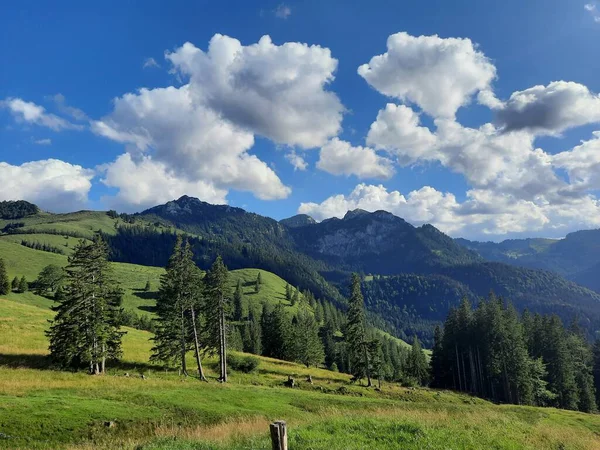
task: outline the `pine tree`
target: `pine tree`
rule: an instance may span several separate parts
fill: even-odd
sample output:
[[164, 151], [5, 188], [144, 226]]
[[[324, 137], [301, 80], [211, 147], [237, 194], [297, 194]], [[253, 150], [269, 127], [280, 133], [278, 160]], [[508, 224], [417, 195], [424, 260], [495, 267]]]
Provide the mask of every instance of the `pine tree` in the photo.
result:
[[20, 281], [18, 277], [16, 276], [15, 276], [12, 281], [11, 284], [11, 290], [13, 291], [17, 291], [19, 287], [19, 283]]
[[351, 296], [349, 300], [349, 307], [347, 315], [347, 324], [345, 332], [345, 336], [348, 348], [351, 372], [356, 379], [360, 379], [366, 376], [368, 387], [372, 386], [371, 376], [369, 368], [368, 345], [366, 338], [365, 318], [364, 307], [364, 301], [361, 289], [359, 276], [356, 273], [352, 275], [351, 284]]
[[441, 388], [445, 386], [446, 373], [446, 364], [443, 343], [443, 334], [440, 326], [436, 326], [434, 333], [434, 344], [433, 346], [430, 364], [431, 369], [431, 386]]
[[293, 306], [297, 304], [299, 300], [299, 292], [297, 288], [294, 291], [293, 296], [292, 294], [291, 305]]
[[320, 337], [323, 344], [324, 350], [324, 354], [325, 366], [330, 369], [335, 364], [337, 356], [335, 337], [335, 331], [333, 323], [329, 319], [320, 330]]
[[234, 293], [233, 300], [234, 311], [233, 316], [233, 321], [241, 321], [243, 317], [243, 291], [241, 279], [239, 279]]
[[285, 293], [285, 300], [290, 303], [291, 303], [292, 299], [291, 288], [289, 284], [290, 283], [286, 284]]
[[284, 360], [292, 360], [294, 351], [291, 333], [291, 324], [289, 318], [284, 309], [283, 303], [279, 302], [271, 311], [268, 307], [263, 308], [263, 312], [261, 320], [262, 338], [262, 355]]
[[54, 362], [64, 367], [78, 367], [86, 363], [91, 374], [104, 373], [106, 360], [119, 358], [121, 351], [121, 340], [124, 332], [120, 331], [119, 318], [122, 314], [121, 303], [122, 293], [111, 278], [110, 268], [107, 258], [108, 250], [104, 241], [96, 237], [91, 244], [81, 240], [69, 258], [66, 270], [67, 286], [64, 300], [60, 301], [54, 308], [56, 315], [47, 334], [50, 340], [50, 354]]
[[593, 349], [593, 373], [597, 408], [600, 408], [600, 339], [597, 339], [594, 344]]
[[151, 361], [159, 361], [169, 364], [178, 364], [183, 375], [188, 375], [186, 359], [186, 353], [193, 348], [195, 354], [199, 378], [206, 381], [200, 355], [202, 346], [199, 341], [198, 322], [197, 314], [202, 304], [202, 283], [199, 270], [193, 262], [193, 256], [189, 243], [183, 244], [182, 238], [178, 236], [174, 249], [166, 268], [166, 273], [162, 275], [156, 307], [156, 329]]
[[25, 277], [26, 276], [22, 276], [19, 282], [18, 289], [16, 290], [20, 293], [25, 293], [28, 289], [28, 283]]
[[262, 282], [260, 270], [257, 275], [257, 277], [255, 281], [255, 293], [259, 293], [261, 288]]
[[220, 376], [218, 381], [227, 382], [227, 317], [229, 313], [230, 303], [230, 295], [228, 281], [228, 271], [220, 256], [218, 256], [204, 278], [206, 303], [205, 304], [205, 315], [206, 319], [209, 345], [214, 349], [216, 349], [219, 356]]
[[65, 294], [64, 290], [61, 285], [59, 285], [54, 293], [54, 294], [53, 298], [55, 302], [59, 302], [64, 300], [65, 298]]
[[298, 313], [296, 322], [294, 327], [293, 338], [293, 342], [295, 349], [294, 359], [308, 367], [317, 365], [323, 362], [325, 356], [323, 345], [319, 336], [319, 328], [314, 318], [314, 315], [303, 308]]
[[4, 260], [0, 257], [0, 295], [7, 295], [10, 291], [10, 285], [8, 276]]
[[420, 385], [424, 385], [427, 383], [429, 375], [429, 368], [427, 359], [422, 349], [420, 342], [416, 336], [413, 339], [413, 343], [408, 358], [406, 372], [408, 376], [414, 380]]

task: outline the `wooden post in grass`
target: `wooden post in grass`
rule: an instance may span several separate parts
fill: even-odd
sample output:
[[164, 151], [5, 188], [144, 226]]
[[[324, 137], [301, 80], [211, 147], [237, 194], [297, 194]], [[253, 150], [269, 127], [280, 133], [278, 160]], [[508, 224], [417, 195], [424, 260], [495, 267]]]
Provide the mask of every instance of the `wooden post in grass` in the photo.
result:
[[287, 433], [286, 422], [281, 420], [270, 424], [270, 432], [272, 443], [272, 450], [288, 450], [287, 439]]

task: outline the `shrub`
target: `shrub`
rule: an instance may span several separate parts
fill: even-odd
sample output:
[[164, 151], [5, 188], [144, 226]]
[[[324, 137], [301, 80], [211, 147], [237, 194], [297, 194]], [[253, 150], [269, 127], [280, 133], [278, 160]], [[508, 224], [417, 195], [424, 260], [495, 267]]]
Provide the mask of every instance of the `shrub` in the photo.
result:
[[228, 367], [233, 370], [245, 373], [251, 373], [259, 366], [260, 362], [259, 358], [252, 356], [241, 356], [229, 354], [227, 357], [227, 361]]

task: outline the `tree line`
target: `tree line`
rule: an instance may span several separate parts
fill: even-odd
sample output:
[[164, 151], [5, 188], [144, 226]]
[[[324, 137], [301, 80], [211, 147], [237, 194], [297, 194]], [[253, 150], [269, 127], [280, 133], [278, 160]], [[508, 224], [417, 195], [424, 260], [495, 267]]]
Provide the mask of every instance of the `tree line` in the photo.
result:
[[469, 301], [464, 299], [459, 307], [450, 310], [443, 327], [436, 327], [431, 364], [432, 386], [466, 392], [498, 402], [542, 406], [550, 406], [593, 413], [598, 410], [600, 387], [600, 341], [591, 347], [575, 320], [570, 327], [565, 327], [558, 316], [524, 313], [520, 316], [513, 306], [491, 293], [486, 300], [480, 302], [474, 310]]
[[[151, 361], [178, 368], [183, 375], [190, 375], [186, 356], [193, 351], [198, 379], [207, 380], [202, 361], [208, 355], [216, 355], [219, 363], [218, 380], [225, 383], [228, 378], [228, 351], [237, 350], [302, 363], [308, 367], [321, 365], [354, 375], [355, 380], [366, 379], [369, 386], [376, 380], [402, 381], [417, 384], [424, 384], [428, 378], [427, 361], [417, 339], [409, 351], [391, 337], [386, 337], [366, 325], [363, 299], [358, 276], [353, 277], [353, 289], [347, 314], [330, 303], [318, 300], [308, 291], [302, 292], [287, 285], [285, 303], [254, 305], [244, 309], [244, 293], [240, 282], [234, 291], [230, 287], [228, 270], [219, 256], [204, 274], [195, 264], [191, 245], [179, 237], [161, 280], [157, 301]], [[46, 280], [46, 289], [60, 289], [60, 298], [56, 298], [55, 317], [48, 332], [51, 358], [56, 365], [68, 368], [87, 368], [91, 374], [105, 373], [107, 362], [120, 358], [124, 311], [121, 307], [122, 292], [114, 281], [107, 258], [109, 249], [100, 236], [91, 241], [80, 241], [69, 258], [63, 279], [55, 268], [49, 266], [39, 278]], [[262, 281], [259, 271], [252, 288], [257, 292], [261, 289]]]

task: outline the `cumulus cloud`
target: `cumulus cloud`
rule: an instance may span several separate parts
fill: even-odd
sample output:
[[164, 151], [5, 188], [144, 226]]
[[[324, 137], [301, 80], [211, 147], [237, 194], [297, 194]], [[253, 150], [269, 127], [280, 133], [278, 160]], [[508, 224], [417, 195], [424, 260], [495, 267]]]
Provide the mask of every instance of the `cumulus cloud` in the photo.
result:
[[394, 170], [392, 166], [392, 161], [379, 155], [372, 148], [357, 146], [352, 146], [350, 143], [334, 138], [321, 148], [319, 161], [317, 163], [318, 168], [335, 175], [355, 175], [359, 178], [381, 178], [385, 179], [389, 178], [394, 174]]
[[556, 167], [567, 171], [571, 185], [571, 189], [582, 190], [600, 190], [600, 130], [593, 133], [593, 138], [587, 141], [583, 141], [580, 145], [568, 151], [562, 152], [552, 156], [552, 164]]
[[45, 108], [34, 103], [25, 101], [19, 98], [8, 98], [0, 102], [0, 106], [7, 108], [15, 118], [16, 120], [24, 123], [28, 123], [49, 128], [55, 131], [60, 131], [68, 129], [80, 130], [84, 128], [80, 125], [74, 124], [54, 114], [48, 113]]
[[444, 39], [436, 35], [416, 37], [403, 32], [389, 36], [387, 43], [387, 52], [372, 58], [369, 63], [359, 66], [358, 72], [371, 86], [384, 95], [416, 104], [430, 116], [452, 118], [459, 108], [469, 103], [472, 96], [479, 91], [489, 90], [491, 83], [496, 77], [496, 69], [488, 59], [469, 39], [451, 38]]
[[325, 88], [333, 81], [337, 63], [329, 49], [314, 45], [290, 42], [279, 45], [274, 45], [269, 36], [264, 36], [255, 44], [244, 46], [236, 39], [218, 34], [211, 39], [206, 53], [189, 42], [166, 57], [182, 75], [189, 77], [191, 89], [196, 101], [205, 105], [233, 124], [270, 139], [277, 143], [310, 148], [322, 145], [331, 137], [336, 136], [340, 130], [344, 108], [337, 96]]
[[183, 178], [170, 169], [163, 163], [153, 160], [149, 155], [143, 155], [135, 159], [128, 153], [119, 156], [114, 162], [103, 167], [104, 175], [101, 182], [109, 187], [115, 187], [119, 189], [118, 194], [114, 197], [104, 197], [103, 201], [112, 208], [129, 211], [137, 211], [186, 195], [194, 196], [209, 203], [220, 204], [226, 203], [226, 190], [216, 188], [213, 184], [203, 181], [190, 181]]
[[291, 163], [295, 170], [305, 171], [308, 167], [308, 164], [301, 155], [300, 155], [295, 151], [293, 150], [288, 152], [285, 156], [285, 158]]
[[254, 143], [253, 135], [224, 120], [216, 113], [196, 101], [192, 87], [186, 85], [179, 88], [142, 89], [136, 94], [127, 94], [115, 100], [114, 111], [107, 117], [92, 124], [93, 131], [106, 137], [129, 145], [130, 152], [147, 153], [151, 150], [153, 159], [164, 164], [177, 175], [183, 176], [192, 181], [202, 181], [222, 189], [230, 188], [251, 191], [260, 199], [272, 199], [285, 198], [291, 190], [284, 186], [273, 170], [255, 156], [247, 153]]
[[39, 205], [41, 208], [56, 212], [61, 212], [77, 210], [86, 206], [88, 193], [91, 187], [91, 181], [94, 176], [94, 171], [72, 164], [54, 159], [27, 162], [21, 165], [13, 165], [0, 161], [0, 200], [15, 200], [24, 199]]
[[573, 82], [557, 81], [551, 83], [547, 86], [535, 86], [526, 90], [513, 93], [508, 101], [497, 113], [497, 121], [507, 131], [526, 129], [539, 134], [556, 134], [571, 128], [587, 124], [600, 122], [600, 96], [591, 92], [586, 86]]
[[[299, 43], [274, 44], [266, 35], [255, 44], [244, 46], [236, 39], [217, 34], [212, 38], [206, 52], [188, 42], [165, 57], [185, 84], [181, 86], [139, 90], [114, 100], [114, 109], [108, 116], [91, 123], [92, 132], [124, 144], [131, 159], [130, 164], [142, 165], [146, 170], [139, 170], [139, 176], [149, 176], [153, 171], [148, 169], [150, 156], [153, 165], [161, 164], [161, 169], [152, 169], [165, 177], [167, 186], [173, 186], [170, 178], [179, 177], [189, 183], [201, 183], [202, 189], [214, 189], [220, 200], [231, 189], [250, 191], [258, 198], [268, 200], [286, 198], [291, 191], [268, 165], [250, 152], [257, 134], [280, 144], [308, 148], [320, 146], [340, 131], [344, 108], [336, 95], [326, 89], [338, 64], [328, 49]], [[307, 164], [293, 149], [286, 156], [297, 170], [304, 170]], [[116, 188], [122, 177], [107, 177]], [[132, 195], [122, 194], [121, 201], [134, 200]], [[156, 194], [149, 190], [148, 196]]]
[[405, 195], [398, 191], [390, 191], [382, 185], [358, 184], [349, 195], [340, 194], [332, 196], [319, 203], [301, 203], [297, 213], [308, 214], [318, 220], [334, 217], [343, 217], [347, 211], [359, 208], [369, 211], [386, 210], [416, 225], [430, 223], [452, 236], [467, 236], [471, 238], [487, 239], [501, 235], [538, 232], [546, 235], [561, 236], [567, 231], [579, 227], [600, 226], [600, 203], [591, 196], [572, 199], [571, 203], [564, 205], [557, 205], [541, 201], [529, 201], [515, 198], [511, 195], [499, 194], [489, 190], [469, 190], [465, 201], [460, 204], [452, 193], [443, 193], [429, 186], [412, 191]]
[[371, 125], [366, 140], [367, 144], [379, 149], [383, 149], [395, 154], [401, 158], [401, 163], [408, 164], [422, 159], [426, 160], [437, 157], [435, 150], [436, 138], [427, 127], [420, 126], [419, 115], [413, 111], [410, 107], [388, 103], [385, 109], [379, 111], [375, 122]]

